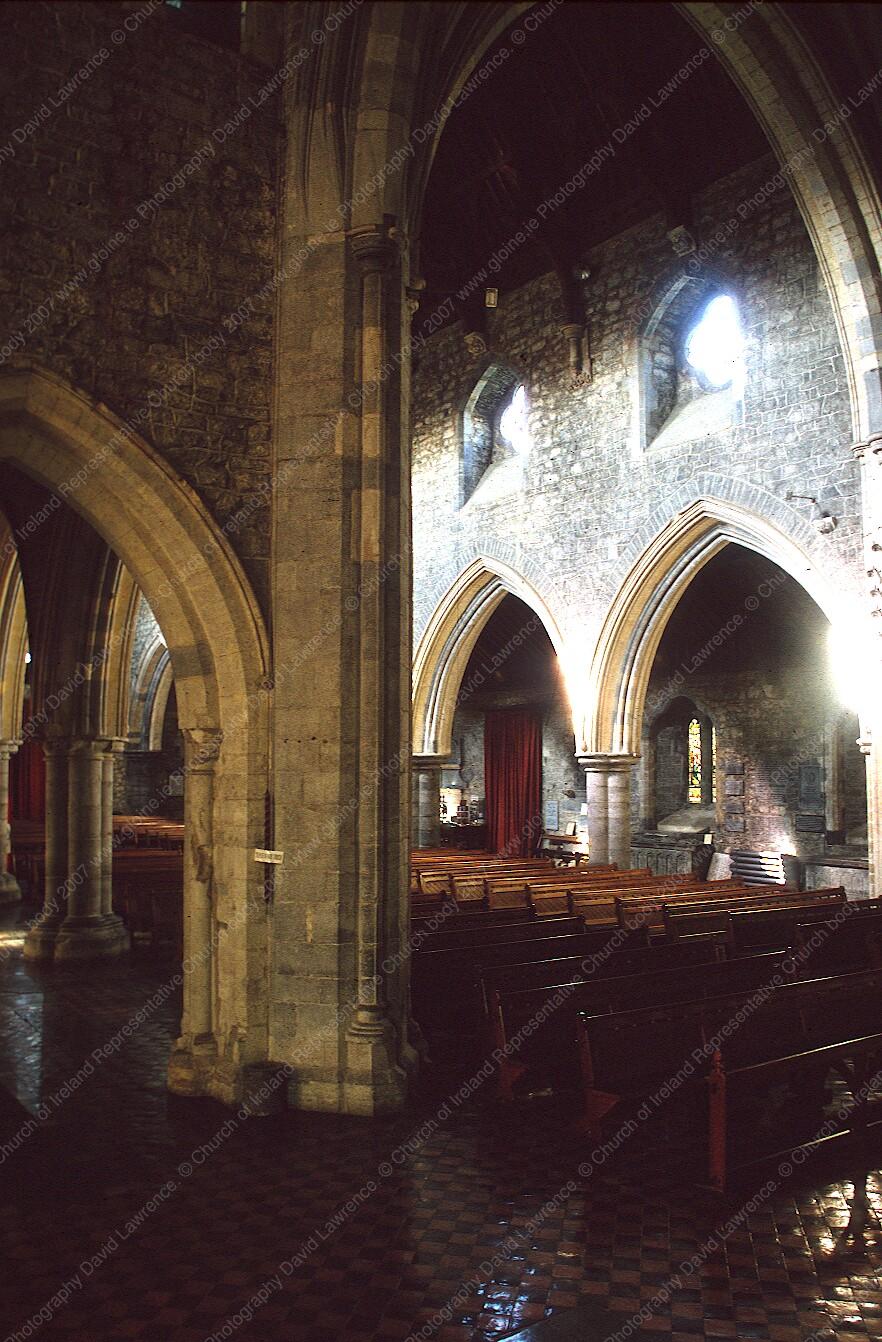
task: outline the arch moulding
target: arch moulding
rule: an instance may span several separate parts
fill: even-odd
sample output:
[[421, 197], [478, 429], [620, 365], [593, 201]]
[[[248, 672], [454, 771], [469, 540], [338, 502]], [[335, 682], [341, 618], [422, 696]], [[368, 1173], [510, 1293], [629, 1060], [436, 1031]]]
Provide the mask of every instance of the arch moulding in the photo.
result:
[[842, 616], [842, 594], [840, 586], [812, 560], [804, 548], [775, 524], [736, 505], [719, 499], [701, 497], [676, 515], [643, 550], [631, 568], [610, 607], [599, 636], [591, 668], [585, 735], [585, 753], [609, 752], [639, 755], [646, 689], [656, 651], [669, 618], [690, 583], [707, 562], [732, 542], [762, 555], [783, 569], [808, 592], [831, 623]]
[[413, 740], [415, 754], [447, 756], [451, 751], [453, 720], [461, 682], [474, 647], [489, 618], [507, 595], [514, 595], [530, 607], [542, 622], [558, 657], [563, 655], [564, 641], [561, 628], [549, 605], [534, 585], [508, 564], [497, 558], [483, 556], [474, 560], [460, 573], [441, 598], [428, 622], [418, 645], [414, 661]]
[[39, 481], [83, 515], [121, 559], [153, 609], [168, 646], [179, 702], [181, 727], [190, 746], [184, 879], [184, 1023], [169, 1075], [173, 1088], [236, 1102], [241, 1090], [243, 1066], [266, 1057], [267, 1020], [247, 999], [248, 962], [265, 944], [267, 934], [257, 866], [247, 855], [262, 840], [267, 771], [268, 645], [259, 608], [234, 552], [198, 496], [146, 442], [105, 407], [43, 370], [25, 366], [0, 376], [0, 457]]

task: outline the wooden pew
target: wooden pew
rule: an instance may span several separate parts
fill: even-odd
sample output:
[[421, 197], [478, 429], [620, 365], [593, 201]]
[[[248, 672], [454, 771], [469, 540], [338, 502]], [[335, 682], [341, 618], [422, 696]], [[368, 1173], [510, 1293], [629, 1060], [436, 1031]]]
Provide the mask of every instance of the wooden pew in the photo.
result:
[[567, 916], [549, 924], [540, 925], [527, 917], [521, 920], [499, 923], [494, 920], [460, 929], [440, 928], [428, 937], [421, 948], [424, 952], [457, 949], [468, 950], [515, 941], [528, 941], [555, 935], [581, 932], [583, 928], [582, 919], [572, 916]]
[[[636, 926], [646, 927], [651, 932], [661, 926], [663, 910], [667, 903], [706, 897], [706, 885], [691, 878], [677, 878], [682, 884], [673, 886], [670, 878], [655, 878], [657, 883], [645, 883], [635, 886], [611, 885], [605, 889], [587, 890], [576, 889], [569, 892], [568, 904], [572, 912], [581, 914], [588, 925], [608, 925], [628, 928]], [[728, 889], [727, 893], [730, 898], [742, 892], [736, 886]]]
[[488, 908], [499, 908], [529, 906], [536, 910], [540, 900], [555, 900], [559, 903], [571, 891], [589, 892], [606, 890], [616, 885], [643, 886], [660, 880], [645, 869], [634, 871], [613, 871], [589, 874], [589, 868], [579, 873], [556, 871], [546, 875], [487, 877], [483, 885]]
[[[420, 1024], [429, 1028], [453, 1029], [473, 1035], [480, 1031], [481, 1015], [480, 973], [485, 966], [561, 957], [585, 956], [602, 949], [608, 939], [606, 931], [552, 933], [553, 923], [531, 923], [533, 935], [497, 942], [489, 940], [441, 949], [419, 949], [413, 959], [412, 994], [414, 1016]], [[641, 944], [641, 934], [631, 934], [630, 944]]]
[[[533, 860], [521, 863], [485, 861], [472, 865], [454, 864], [422, 870], [419, 874], [419, 889], [422, 894], [450, 896], [454, 894], [453, 880], [467, 884], [462, 885], [460, 898], [483, 898], [483, 877], [489, 874], [528, 874], [542, 870], [553, 871], [552, 864]], [[469, 893], [469, 888], [474, 888], [475, 894]]]
[[[573, 1083], [578, 1073], [577, 1015], [581, 1012], [591, 1015], [679, 1003], [761, 988], [783, 972], [786, 950], [734, 960], [705, 959], [696, 964], [659, 967], [645, 964], [641, 972], [621, 974], [614, 972], [559, 984], [497, 990], [490, 1012], [493, 1047], [510, 1050], [522, 1029], [529, 1031], [522, 1044], [500, 1065], [499, 1076], [499, 1098], [511, 1100], [513, 1084], [528, 1071], [542, 1083], [551, 1082], [556, 1088]], [[560, 1003], [542, 1020], [542, 1016], [560, 998]]]
[[830, 918], [846, 901], [846, 893], [840, 886], [829, 890], [806, 891], [801, 894], [768, 894], [757, 900], [735, 907], [726, 904], [726, 900], [707, 905], [698, 904], [688, 907], [669, 906], [664, 912], [666, 936], [672, 939], [705, 931], [726, 931], [736, 947], [787, 945], [801, 910], [805, 911], [804, 921], [812, 921], [816, 918]]
[[113, 908], [126, 923], [136, 944], [163, 945], [178, 954], [182, 954], [183, 936], [183, 854], [180, 850], [146, 847], [133, 849], [120, 849], [113, 852], [112, 872]]
[[797, 923], [794, 929], [793, 953], [798, 963], [809, 965], [813, 976], [847, 973], [867, 968], [882, 968], [882, 901], [868, 900], [849, 903], [838, 909], [834, 918]]
[[555, 958], [501, 966], [484, 966], [479, 970], [485, 1019], [488, 1024], [495, 993], [550, 987], [607, 976], [637, 974], [649, 971], [692, 966], [725, 959], [725, 948], [716, 934], [668, 945], [646, 946], [613, 945], [584, 956]]
[[752, 950], [791, 944], [795, 936], [795, 927], [801, 922], [826, 921], [846, 904], [845, 890], [816, 892], [821, 897], [815, 900], [790, 904], [784, 903], [752, 910], [733, 909], [730, 914], [730, 927], [733, 946], [738, 953], [748, 953]]
[[666, 931], [666, 916], [682, 911], [715, 912], [728, 909], [745, 901], [758, 904], [768, 897], [780, 896], [781, 891], [779, 886], [762, 887], [746, 886], [739, 882], [715, 883], [720, 885], [720, 889], [709, 890], [708, 883], [693, 880], [677, 889], [657, 895], [651, 890], [621, 897], [616, 903], [616, 917], [620, 926], [630, 926], [636, 918], [660, 934]]
[[[655, 1113], [675, 1094], [679, 1121], [682, 1111], [697, 1120], [697, 1141], [704, 1141], [702, 1167], [712, 1188], [723, 1192], [732, 1169], [760, 1158], [758, 1125], [741, 1114], [742, 1148], [733, 1151], [732, 1101], [736, 1094], [743, 1110], [766, 1098], [768, 1087], [786, 1080], [797, 1089], [796, 1110], [814, 1122], [818, 1116], [812, 1112], [831, 1062], [853, 1054], [865, 1060], [882, 1048], [882, 971], [874, 971], [801, 981], [774, 982], [762, 990], [609, 1013], [579, 1013], [579, 1047], [585, 1106], [585, 1128], [595, 1143], [603, 1140], [604, 1127], [625, 1122], [641, 1105]], [[770, 1143], [784, 1145], [785, 1134], [773, 1132]]]
[[411, 930], [415, 932], [422, 930], [450, 931], [501, 925], [512, 922], [530, 921], [530, 911], [523, 909], [510, 909], [490, 910], [482, 908], [475, 910], [463, 910], [450, 903], [430, 912], [422, 912], [414, 910], [411, 917]]

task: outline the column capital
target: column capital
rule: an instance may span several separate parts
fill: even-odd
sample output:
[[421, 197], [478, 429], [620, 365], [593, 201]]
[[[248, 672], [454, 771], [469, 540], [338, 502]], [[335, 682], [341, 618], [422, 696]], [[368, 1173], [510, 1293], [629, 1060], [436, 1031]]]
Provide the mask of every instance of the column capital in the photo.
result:
[[67, 746], [69, 754], [75, 754], [103, 756], [109, 748], [109, 739], [104, 737], [82, 736], [73, 736], [67, 739]]
[[353, 253], [365, 275], [384, 272], [390, 268], [397, 251], [397, 230], [380, 224], [352, 229], [348, 235]]
[[413, 771], [425, 771], [433, 769], [442, 769], [449, 766], [451, 760], [449, 755], [441, 755], [414, 753], [411, 760]]
[[0, 739], [0, 754], [4, 754], [10, 756], [18, 751], [21, 741], [14, 739]]
[[100, 738], [103, 747], [106, 753], [115, 755], [123, 752], [129, 743], [126, 738], [113, 736]]
[[640, 755], [624, 753], [599, 753], [578, 753], [577, 758], [579, 765], [587, 772], [599, 772], [604, 773], [625, 772], [634, 767], [640, 759]]
[[415, 316], [420, 307], [426, 286], [426, 280], [421, 277], [414, 277], [406, 288], [405, 292], [409, 312], [411, 316]]
[[869, 435], [866, 439], [852, 444], [851, 449], [852, 454], [859, 460], [862, 460], [867, 453], [877, 455], [882, 453], [882, 432]]

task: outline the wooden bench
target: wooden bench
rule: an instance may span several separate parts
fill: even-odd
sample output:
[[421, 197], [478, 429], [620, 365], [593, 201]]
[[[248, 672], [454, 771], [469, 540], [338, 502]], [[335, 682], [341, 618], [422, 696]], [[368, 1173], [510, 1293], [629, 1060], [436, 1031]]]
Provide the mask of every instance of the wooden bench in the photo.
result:
[[[608, 973], [559, 984], [497, 990], [490, 1008], [492, 1046], [510, 1052], [521, 1031], [528, 1032], [512, 1057], [508, 1056], [499, 1068], [499, 1097], [510, 1101], [514, 1083], [526, 1073], [557, 1088], [573, 1084], [578, 1074], [578, 1047], [577, 1016], [581, 1011], [590, 1015], [678, 1003], [761, 988], [782, 973], [787, 952], [783, 951], [734, 960], [709, 958], [692, 965], [683, 964], [661, 967], [645, 965], [640, 973], [617, 973], [622, 961]], [[561, 1002], [549, 1012], [549, 1003]]]
[[[532, 923], [533, 935], [495, 942], [489, 939], [474, 944], [441, 949], [419, 949], [413, 957], [412, 993], [414, 1016], [420, 1024], [430, 1028], [457, 1028], [471, 1035], [479, 1033], [482, 1019], [480, 975], [484, 967], [563, 957], [584, 957], [601, 950], [608, 939], [607, 932], [563, 932], [551, 935], [554, 923]], [[640, 933], [631, 934], [630, 944], [640, 944]]]
[[832, 919], [817, 919], [811, 922], [798, 922], [794, 929], [793, 952], [798, 962], [810, 965], [813, 975], [845, 973], [867, 968], [882, 968], [882, 901], [870, 900], [844, 904]]
[[775, 984], [762, 990], [608, 1013], [578, 1014], [585, 1127], [594, 1142], [601, 1142], [608, 1121], [627, 1122], [636, 1112], [653, 1114], [676, 1095], [678, 1122], [690, 1114], [703, 1150], [702, 1169], [712, 1189], [724, 1192], [730, 1172], [774, 1152], [786, 1137], [779, 1125], [761, 1148], [757, 1107], [768, 1106], [768, 1088], [786, 1081], [795, 1091], [794, 1112], [810, 1125], [819, 1121], [824, 1078], [832, 1062], [856, 1056], [862, 1069], [882, 1048], [882, 970]]
[[[840, 888], [811, 892], [787, 894], [773, 888], [757, 895], [755, 889], [750, 891], [747, 898], [734, 901], [730, 898], [706, 902], [696, 901], [687, 905], [670, 904], [662, 911], [666, 936], [671, 939], [704, 931], [724, 931], [734, 937], [734, 919], [756, 918], [755, 926], [765, 931], [769, 926], [787, 926], [790, 919], [790, 910], [806, 909], [808, 920], [820, 913], [827, 917], [845, 902], [845, 892]], [[749, 935], [747, 923], [739, 923], [742, 938]]]
[[455, 896], [454, 880], [458, 883], [459, 899], [480, 899], [484, 898], [483, 881], [485, 876], [494, 874], [527, 875], [539, 871], [554, 871], [552, 864], [535, 860], [528, 860], [522, 863], [516, 863], [501, 861], [485, 860], [478, 863], [466, 864], [459, 863], [425, 869], [418, 873], [419, 892], [425, 895], [436, 895]]

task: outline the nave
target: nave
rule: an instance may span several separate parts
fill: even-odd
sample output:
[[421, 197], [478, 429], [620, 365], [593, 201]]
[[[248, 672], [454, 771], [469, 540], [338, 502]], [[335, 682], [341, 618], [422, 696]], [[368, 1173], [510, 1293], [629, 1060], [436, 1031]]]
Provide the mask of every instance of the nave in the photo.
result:
[[[165, 997], [62, 1103], [61, 1089], [171, 982], [175, 963], [144, 956], [94, 966], [88, 984], [73, 966], [27, 964], [15, 943], [15, 910], [6, 912], [0, 971], [5, 1026], [0, 1091], [4, 1096], [4, 1142], [29, 1127], [14, 1156], [1, 1162], [4, 1336], [197, 1342], [234, 1337], [250, 1342], [339, 1342], [436, 1337], [442, 1342], [482, 1342], [509, 1335], [541, 1342], [553, 1316], [556, 1337], [584, 1341], [636, 1335], [653, 1342], [735, 1337], [784, 1342], [861, 1342], [881, 1336], [882, 1182], [874, 1172], [865, 1182], [870, 1208], [864, 1240], [843, 1239], [862, 1177], [836, 1157], [814, 1162], [765, 1198], [766, 1172], [725, 1202], [709, 1198], [651, 1158], [603, 1159], [586, 1178], [577, 1173], [590, 1148], [551, 1098], [523, 1106], [498, 1105], [486, 1085], [439, 1117], [462, 1083], [457, 1068], [429, 1067], [406, 1113], [366, 1125], [358, 1118], [295, 1111], [243, 1120], [217, 1104], [179, 1100], [165, 1089], [165, 1066], [180, 1007], [174, 992]], [[757, 1202], [727, 1238], [724, 1224]], [[63, 1288], [69, 1295], [62, 1309], [47, 1305]], [[41, 1099], [49, 1117], [34, 1124]]]

